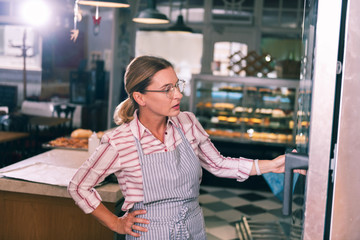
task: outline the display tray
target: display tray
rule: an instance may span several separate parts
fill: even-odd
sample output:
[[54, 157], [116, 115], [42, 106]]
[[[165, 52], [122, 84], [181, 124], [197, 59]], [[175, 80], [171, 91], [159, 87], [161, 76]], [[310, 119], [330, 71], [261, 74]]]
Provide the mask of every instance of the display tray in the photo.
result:
[[60, 137], [43, 144], [42, 145], [43, 148], [52, 149], [58, 149], [75, 150], [88, 151], [88, 139], [86, 138], [78, 138], [64, 137]]
[[294, 148], [295, 146], [296, 145], [292, 142], [278, 142], [275, 140], [261, 140], [242, 138], [237, 138], [233, 137], [233, 138], [222, 136], [218, 136], [210, 135], [210, 139], [214, 141], [228, 142], [244, 144], [259, 144], [269, 146], [282, 146], [280, 147], [286, 146], [290, 148]]

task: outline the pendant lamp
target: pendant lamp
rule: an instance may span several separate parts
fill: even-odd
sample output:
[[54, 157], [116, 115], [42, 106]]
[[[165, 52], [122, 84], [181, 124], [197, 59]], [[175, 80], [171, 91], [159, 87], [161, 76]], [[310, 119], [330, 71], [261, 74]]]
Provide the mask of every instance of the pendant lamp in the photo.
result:
[[82, 5], [92, 6], [96, 7], [96, 14], [93, 18], [94, 26], [93, 31], [95, 35], [99, 35], [101, 17], [99, 15], [99, 7], [121, 8], [126, 8], [130, 7], [129, 3], [125, 0], [75, 0], [74, 11], [74, 27], [71, 31], [70, 40], [72, 40], [75, 42], [78, 37], [79, 33], [79, 29], [77, 27], [77, 22], [81, 20], [82, 16], [79, 10], [79, 4]]
[[175, 24], [167, 29], [167, 31], [173, 32], [177, 32], [192, 33], [193, 31], [190, 27], [186, 26], [184, 22], [183, 16], [180, 14], [177, 18], [177, 20]]
[[168, 18], [163, 14], [159, 12], [156, 8], [156, 0], [148, 0], [148, 8], [138, 13], [133, 19], [134, 22], [148, 24], [165, 24], [170, 22]]
[[130, 7], [129, 3], [125, 0], [78, 0], [78, 4], [99, 7], [105, 7], [120, 8], [125, 7], [123, 8]]
[[179, 10], [180, 14], [178, 15], [176, 23], [172, 26], [167, 29], [167, 31], [174, 32], [178, 32], [191, 33], [194, 31], [191, 28], [185, 25], [183, 15], [182, 16], [183, 1], [181, 1], [180, 8]]

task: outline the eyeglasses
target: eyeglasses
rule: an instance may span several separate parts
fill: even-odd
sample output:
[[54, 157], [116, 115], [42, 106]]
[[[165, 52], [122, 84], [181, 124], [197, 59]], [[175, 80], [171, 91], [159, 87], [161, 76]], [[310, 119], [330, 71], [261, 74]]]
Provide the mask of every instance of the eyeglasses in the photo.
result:
[[143, 92], [161, 92], [166, 93], [166, 96], [171, 99], [174, 97], [175, 87], [181, 94], [184, 90], [185, 85], [185, 81], [179, 79], [177, 83], [175, 85], [171, 84], [167, 85], [165, 89], [163, 90], [143, 90]]

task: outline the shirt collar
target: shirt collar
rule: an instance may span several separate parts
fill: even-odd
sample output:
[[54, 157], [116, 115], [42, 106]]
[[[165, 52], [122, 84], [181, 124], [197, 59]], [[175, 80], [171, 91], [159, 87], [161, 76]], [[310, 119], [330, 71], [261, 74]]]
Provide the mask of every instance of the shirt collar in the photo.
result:
[[[137, 139], [141, 139], [146, 131], [148, 131], [146, 127], [139, 121], [138, 116], [138, 109], [136, 109], [133, 115], [134, 119], [128, 124], [130, 124], [130, 128], [132, 133]], [[177, 117], [168, 117], [167, 124], [167, 129], [173, 125], [176, 127], [180, 126], [179, 125], [179, 121]]]

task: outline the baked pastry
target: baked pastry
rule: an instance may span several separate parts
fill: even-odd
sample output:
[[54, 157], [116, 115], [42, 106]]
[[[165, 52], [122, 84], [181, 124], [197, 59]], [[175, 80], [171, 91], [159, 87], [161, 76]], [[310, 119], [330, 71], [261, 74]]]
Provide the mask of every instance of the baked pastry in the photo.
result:
[[271, 93], [271, 89], [267, 88], [260, 88], [259, 91], [261, 93]]
[[246, 112], [250, 114], [251, 113], [253, 112], [253, 108], [246, 108]]
[[222, 86], [224, 87], [220, 87], [219, 90], [220, 91], [231, 91], [234, 89], [230, 86]]
[[88, 138], [72, 138], [58, 137], [60, 138], [56, 138], [56, 139], [49, 142], [49, 145], [53, 147], [71, 148], [82, 149], [87, 149], [88, 147]]
[[239, 121], [242, 122], [246, 123], [250, 120], [248, 118], [244, 117], [243, 118], [239, 118]]
[[213, 116], [210, 121], [212, 122], [210, 123], [219, 123], [219, 121], [218, 117]]
[[206, 102], [205, 104], [205, 108], [212, 108], [212, 103], [210, 102]]
[[205, 106], [204, 102], [200, 102], [196, 104], [196, 107], [199, 108], [204, 108], [204, 104]]
[[276, 118], [284, 117], [286, 116], [283, 110], [279, 109], [273, 109], [272, 113], [272, 117], [278, 117]]
[[271, 115], [273, 111], [273, 109], [271, 109], [261, 108], [260, 111], [261, 114], [267, 115]]
[[233, 132], [233, 137], [236, 138], [241, 138], [242, 134], [241, 132], [235, 132], [237, 131]]
[[302, 127], [309, 127], [310, 123], [307, 121], [302, 121], [301, 124]]
[[256, 92], [257, 90], [257, 88], [255, 87], [246, 87], [246, 90], [249, 92]]
[[268, 139], [272, 141], [275, 141], [277, 138], [277, 134], [273, 133], [269, 133], [267, 136]]
[[92, 135], [92, 131], [88, 129], [77, 129], [75, 130], [71, 133], [71, 137], [74, 138], [88, 138]]
[[236, 117], [228, 117], [227, 120], [227, 122], [232, 123], [236, 123], [238, 118]]
[[241, 113], [245, 111], [245, 108], [241, 106], [238, 106], [234, 108], [233, 112], [236, 113]]
[[221, 121], [227, 121], [227, 117], [225, 116], [218, 116], [218, 120]]
[[250, 118], [249, 121], [250, 122], [254, 124], [261, 124], [262, 123], [262, 119], [258, 118]]
[[217, 115], [226, 116], [227, 116], [232, 113], [228, 111], [219, 111], [218, 110]]
[[233, 91], [241, 92], [242, 91], [242, 87], [238, 86], [237, 87], [233, 87]]
[[292, 134], [288, 134], [287, 136], [287, 140], [288, 142], [292, 142], [293, 138], [293, 135]]
[[279, 142], [283, 143], [286, 142], [287, 142], [287, 135], [285, 134], [278, 134], [277, 138]]
[[230, 103], [216, 103], [212, 106], [214, 106], [214, 108], [219, 110], [224, 109], [230, 110], [234, 109], [235, 105], [234, 107], [234, 104]]
[[291, 120], [289, 122], [289, 128], [292, 129], [294, 128], [294, 122], [295, 121]]

